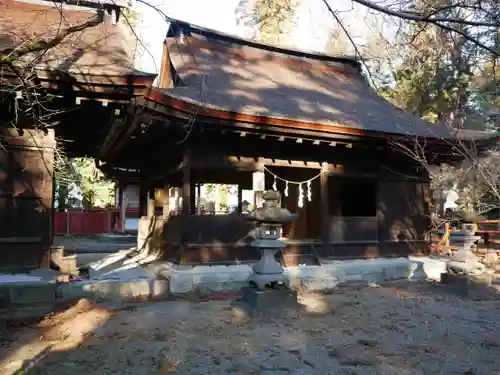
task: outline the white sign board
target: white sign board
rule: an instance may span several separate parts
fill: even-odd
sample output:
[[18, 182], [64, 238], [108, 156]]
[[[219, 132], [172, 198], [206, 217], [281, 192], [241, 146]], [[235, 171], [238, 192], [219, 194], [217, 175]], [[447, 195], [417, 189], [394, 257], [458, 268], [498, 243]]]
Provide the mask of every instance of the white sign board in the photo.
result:
[[265, 189], [265, 176], [264, 172], [254, 172], [252, 176], [253, 187], [253, 191], [264, 191]]

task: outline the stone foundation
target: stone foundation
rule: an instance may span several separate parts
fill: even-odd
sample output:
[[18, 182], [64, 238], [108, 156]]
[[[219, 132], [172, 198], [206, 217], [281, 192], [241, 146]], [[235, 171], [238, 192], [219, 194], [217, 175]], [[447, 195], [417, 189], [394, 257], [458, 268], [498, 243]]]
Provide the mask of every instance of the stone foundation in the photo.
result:
[[[117, 301], [141, 301], [162, 299], [174, 295], [181, 295], [194, 292], [198, 295], [202, 296], [220, 292], [239, 291], [248, 284], [247, 279], [252, 272], [251, 265], [216, 266], [173, 266], [159, 262], [140, 267], [144, 274], [142, 277], [127, 276], [121, 271], [107, 278], [105, 274], [96, 279], [57, 285], [45, 283], [42, 287], [49, 288], [52, 294], [50, 299], [65, 300], [87, 298]], [[304, 266], [285, 269], [285, 273], [289, 279], [291, 288], [309, 291], [328, 291], [347, 283], [379, 283], [392, 280], [410, 280], [437, 279], [445, 269], [446, 262], [423, 257], [414, 259], [386, 259], [339, 261], [332, 262], [318, 266]], [[5, 291], [7, 285], [3, 285], [4, 293], [0, 290], [0, 300], [5, 305], [15, 304], [11, 294]], [[30, 302], [38, 303], [41, 296], [37, 289], [36, 296], [29, 297]], [[25, 289], [23, 282], [7, 286]], [[26, 300], [26, 297], [16, 295], [16, 299]]]
[[[401, 258], [403, 259], [394, 259], [360, 260], [333, 262], [319, 266], [304, 266], [285, 269], [285, 273], [290, 281], [290, 287], [294, 289], [302, 289], [310, 291], [318, 291], [334, 289], [341, 284], [351, 282], [378, 283], [393, 280], [415, 280], [427, 278], [423, 262]], [[247, 284], [247, 279], [253, 271], [250, 265], [237, 265], [235, 266], [197, 266], [186, 269], [176, 269], [170, 270], [163, 276], [169, 280], [169, 286], [171, 294], [182, 294], [196, 291], [202, 294], [208, 294], [212, 292], [238, 290]]]

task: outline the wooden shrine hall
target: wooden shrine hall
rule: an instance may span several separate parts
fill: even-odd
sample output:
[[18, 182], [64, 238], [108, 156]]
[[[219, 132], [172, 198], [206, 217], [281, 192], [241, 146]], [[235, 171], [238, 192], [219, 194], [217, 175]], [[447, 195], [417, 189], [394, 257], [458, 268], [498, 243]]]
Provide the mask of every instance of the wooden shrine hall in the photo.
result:
[[[182, 264], [238, 263], [257, 260], [261, 255], [247, 245], [253, 229], [241, 215], [241, 191], [252, 189], [255, 176], [264, 174], [264, 188], [280, 190], [283, 204], [299, 218], [283, 230], [288, 244], [282, 256], [286, 265], [321, 263], [321, 259], [391, 257], [425, 254], [430, 250], [426, 233], [429, 226], [428, 204], [430, 200], [427, 172], [395, 145], [412, 146], [416, 139], [423, 142], [428, 160], [437, 163], [453, 158], [455, 144], [488, 137], [474, 133], [457, 133], [443, 125], [427, 123], [391, 105], [372, 90], [361, 73], [360, 63], [354, 59], [288, 50], [241, 39], [173, 20], [167, 33], [158, 83], [154, 84], [155, 75], [134, 69], [134, 51], [139, 42], [119, 15], [124, 5], [116, 1], [55, 3], [47, 0], [2, 0], [0, 6], [6, 21], [0, 27], [8, 37], [0, 41], [1, 48], [15, 48], [26, 39], [50, 40], [60, 32], [61, 18], [68, 27], [91, 21], [92, 25], [70, 35], [44, 53], [30, 53], [14, 63], [19, 69], [31, 61], [29, 72], [39, 105], [39, 117], [32, 116], [29, 88], [21, 91], [15, 72], [3, 67], [0, 83], [2, 138], [4, 149], [0, 151], [0, 217], [5, 224], [0, 230], [0, 265], [41, 265], [52, 242], [53, 179], [56, 147], [63, 148], [69, 157], [94, 157], [100, 169], [121, 184], [140, 184], [139, 246], [161, 258]], [[240, 207], [229, 215], [199, 215], [196, 206], [196, 187], [203, 183], [238, 184]], [[155, 210], [154, 191], [166, 191], [163, 208]]]
[[[427, 142], [427, 157], [436, 163], [450, 158], [457, 135], [446, 126], [428, 123], [391, 105], [369, 87], [356, 60], [282, 49], [236, 38], [175, 20], [171, 25], [165, 41], [159, 85], [135, 105], [133, 121], [117, 124], [108, 134], [122, 134], [102, 150], [103, 170], [120, 180], [141, 183], [141, 218], [139, 226], [139, 246], [159, 254], [165, 259], [184, 264], [245, 262], [259, 259], [258, 251], [247, 246], [252, 229], [241, 215], [241, 190], [251, 189], [254, 172], [264, 172], [266, 189], [275, 188], [281, 192], [283, 206], [299, 215], [297, 220], [283, 231], [288, 244], [282, 257], [286, 265], [317, 264], [323, 259], [390, 257], [427, 254], [429, 250], [428, 230], [430, 221], [428, 206], [430, 199], [428, 175], [425, 169], [398, 149], [397, 144], [410, 145], [417, 139]], [[234, 184], [239, 186], [240, 203], [239, 212], [226, 215], [200, 216], [195, 209], [195, 186], [204, 183]], [[154, 188], [164, 188], [166, 198], [162, 216], [157, 214], [152, 200]], [[181, 196], [181, 207], [167, 207], [172, 191]]]

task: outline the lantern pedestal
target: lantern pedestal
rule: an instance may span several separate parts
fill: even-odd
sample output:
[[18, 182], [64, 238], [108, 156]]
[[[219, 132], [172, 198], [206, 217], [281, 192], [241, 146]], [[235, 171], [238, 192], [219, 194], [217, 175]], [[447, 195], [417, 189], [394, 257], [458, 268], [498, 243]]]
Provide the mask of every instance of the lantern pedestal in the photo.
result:
[[250, 245], [259, 249], [261, 253], [261, 258], [253, 267], [253, 272], [248, 279], [248, 286], [242, 289], [243, 294], [241, 299], [234, 302], [234, 307], [244, 311], [246, 315], [253, 316], [278, 312], [282, 313], [284, 309], [302, 307], [297, 301], [297, 292], [289, 289], [289, 281], [282, 266], [276, 259], [276, 253], [287, 245], [280, 240], [282, 224], [295, 220], [296, 216], [283, 208], [279, 207], [280, 196], [278, 192], [270, 191], [264, 193], [263, 198], [264, 202], [262, 207], [255, 210], [245, 218], [256, 223], [255, 236]]
[[471, 225], [464, 224], [461, 230], [450, 234], [450, 244], [456, 246], [456, 250], [448, 263], [447, 262], [446, 269], [447, 273], [455, 275], [482, 275], [485, 271], [485, 266], [479, 262], [477, 256], [473, 253], [471, 249], [475, 241], [479, 240], [481, 236], [475, 236], [475, 232]]
[[250, 287], [257, 288], [264, 291], [266, 288], [275, 289], [279, 289], [281, 285], [288, 287], [289, 283], [288, 278], [284, 275], [284, 270], [280, 263], [276, 260], [276, 253], [287, 245], [279, 240], [281, 233], [281, 224], [277, 223], [261, 223], [257, 222], [257, 227], [255, 231], [255, 239], [251, 241], [250, 245], [259, 249], [261, 254], [261, 258], [253, 267], [253, 271], [248, 280]]
[[241, 310], [249, 317], [282, 315], [286, 312], [283, 310], [296, 309], [302, 307], [297, 300], [297, 292], [288, 288], [278, 289], [271, 289], [261, 290], [249, 287], [242, 288], [242, 297], [232, 305]]

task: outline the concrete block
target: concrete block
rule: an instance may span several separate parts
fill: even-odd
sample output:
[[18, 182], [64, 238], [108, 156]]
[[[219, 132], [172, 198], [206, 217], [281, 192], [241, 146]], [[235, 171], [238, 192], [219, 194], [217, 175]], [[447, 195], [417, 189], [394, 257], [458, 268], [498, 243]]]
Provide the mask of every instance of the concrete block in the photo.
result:
[[188, 274], [189, 275], [184, 275], [180, 272], [188, 272], [186, 271], [179, 272], [174, 272], [170, 273], [168, 277], [170, 290], [171, 294], [182, 294], [192, 292], [194, 288], [193, 276]]
[[352, 273], [350, 274], [344, 273], [342, 277], [339, 278], [339, 280], [343, 280], [340, 282], [344, 283], [351, 282], [360, 282], [364, 281], [363, 278], [363, 274], [361, 273], [355, 273], [357, 274]]
[[248, 284], [245, 280], [241, 282], [223, 282], [215, 283], [199, 284], [192, 287], [200, 294], [198, 295], [204, 296], [209, 295], [213, 293], [219, 292], [240, 291], [244, 287], [248, 286]]
[[157, 299], [165, 297], [169, 295], [169, 288], [168, 281], [164, 280], [142, 280], [129, 280], [125, 281], [115, 280], [88, 281], [84, 282], [69, 284], [61, 284], [58, 289], [58, 298], [65, 299], [85, 298], [110, 300], [117, 301], [123, 301], [141, 299]]
[[40, 277], [42, 279], [40, 280], [49, 281], [55, 281], [57, 277], [60, 273], [56, 271], [49, 268], [39, 268], [31, 271], [30, 271], [29, 275], [32, 276]]
[[368, 283], [379, 283], [385, 281], [385, 278], [384, 273], [381, 269], [381, 271], [375, 271], [363, 273], [361, 276], [362, 281]]
[[56, 299], [56, 283], [32, 282], [20, 282], [18, 283], [12, 283], [0, 284], [0, 308], [10, 308], [25, 305], [30, 305], [42, 303], [53, 303]]
[[424, 263], [419, 261], [411, 261], [408, 267], [409, 276], [409, 279], [414, 280], [424, 280], [428, 277], [427, 276], [424, 269]]
[[425, 278], [438, 281], [440, 279], [441, 273], [446, 273], [446, 266], [447, 260], [435, 259], [427, 257], [410, 257], [410, 260], [416, 263], [419, 263], [419, 270], [416, 271], [418, 276], [422, 278]]
[[352, 276], [355, 277], [362, 274], [367, 272], [367, 269], [371, 268], [370, 266], [362, 265], [353, 263], [351, 264], [348, 263], [341, 266], [342, 270], [343, 269], [344, 273], [348, 278]]
[[383, 270], [384, 278], [388, 281], [392, 280], [405, 279], [411, 279], [412, 277], [412, 273], [410, 269], [411, 264], [410, 263], [406, 265], [385, 266]]
[[302, 310], [303, 306], [298, 303], [297, 292], [289, 289], [278, 289], [260, 290], [248, 287], [243, 289], [242, 297], [232, 303], [233, 309], [238, 310], [237, 314], [243, 313], [250, 318], [259, 316], [262, 317], [269, 317], [282, 316], [286, 313], [286, 309]]
[[174, 294], [178, 294], [189, 293], [196, 289], [208, 291], [224, 291], [237, 290], [245, 283], [253, 269], [248, 265], [236, 265], [234, 266], [197, 266], [193, 268], [185, 270], [173, 270], [166, 275], [170, 282], [170, 291]]
[[97, 275], [97, 278], [106, 280], [109, 279], [128, 280], [149, 279], [151, 275], [147, 269], [135, 264], [131, 264], [117, 269], [110, 272], [99, 275]]
[[339, 283], [339, 279], [336, 277], [329, 277], [325, 276], [323, 277], [305, 277], [301, 279], [301, 285], [305, 290], [313, 292], [314, 291], [319, 291], [335, 289]]

